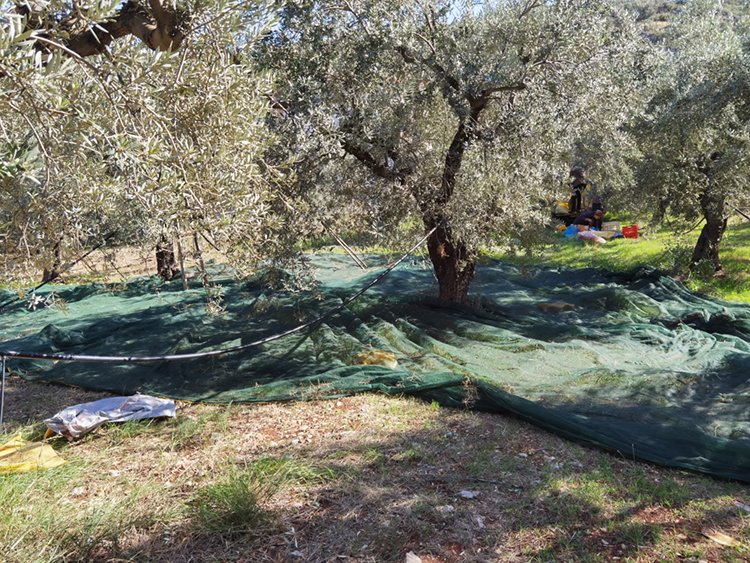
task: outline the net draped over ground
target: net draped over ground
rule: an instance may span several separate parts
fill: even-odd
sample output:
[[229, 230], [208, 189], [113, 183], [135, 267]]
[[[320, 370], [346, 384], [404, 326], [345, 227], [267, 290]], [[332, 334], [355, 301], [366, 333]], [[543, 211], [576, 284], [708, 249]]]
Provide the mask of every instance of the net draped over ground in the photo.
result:
[[[60, 382], [119, 394], [144, 393], [192, 401], [225, 402], [325, 399], [367, 391], [412, 395], [446, 405], [515, 414], [576, 441], [604, 447], [624, 456], [750, 482], [750, 307], [695, 295], [673, 280], [650, 270], [625, 275], [593, 270], [514, 266], [497, 260], [479, 266], [469, 305], [448, 307], [435, 301], [436, 283], [424, 260], [404, 263], [363, 296], [316, 328], [235, 354], [216, 358], [134, 365], [13, 360], [10, 367], [29, 378]], [[363, 273], [343, 255], [325, 254], [311, 256], [320, 284], [315, 291], [294, 294], [268, 289], [262, 278], [240, 283], [229, 276], [214, 279], [224, 293], [224, 313], [207, 314], [204, 290], [197, 282], [184, 292], [179, 281], [164, 285], [154, 278], [142, 278], [123, 284], [44, 287], [39, 296], [54, 294], [53, 306], [32, 309], [6, 291], [0, 333], [0, 350], [126, 356], [175, 354], [232, 347], [284, 331], [333, 309], [381, 271], [377, 267]], [[374, 349], [395, 354], [398, 368], [358, 364], [358, 356]]]

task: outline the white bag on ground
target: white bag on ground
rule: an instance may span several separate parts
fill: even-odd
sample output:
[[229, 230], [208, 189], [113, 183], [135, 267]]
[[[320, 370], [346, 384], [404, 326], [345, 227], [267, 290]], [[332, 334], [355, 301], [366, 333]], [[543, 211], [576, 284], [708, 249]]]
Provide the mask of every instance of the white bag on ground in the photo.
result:
[[80, 437], [106, 422], [116, 422], [163, 417], [176, 417], [175, 401], [137, 394], [130, 397], [111, 397], [88, 403], [80, 404], [68, 407], [44, 421], [51, 430], [64, 436], [70, 441]]
[[599, 244], [605, 244], [607, 241], [596, 233], [596, 231], [582, 231], [577, 234], [578, 238], [582, 240], [586, 240], [595, 242]]

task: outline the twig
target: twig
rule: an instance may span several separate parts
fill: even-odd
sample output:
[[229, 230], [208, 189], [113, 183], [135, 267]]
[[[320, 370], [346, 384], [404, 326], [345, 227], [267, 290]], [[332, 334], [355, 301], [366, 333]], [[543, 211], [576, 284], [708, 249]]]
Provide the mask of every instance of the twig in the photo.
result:
[[735, 206], [730, 205], [728, 206], [747, 220], [750, 221], [750, 216], [749, 216]]
[[677, 237], [680, 237], [689, 233], [696, 229], [703, 221], [704, 219], [702, 216], [701, 218], [694, 226], [687, 230], [677, 234], [673, 236]]

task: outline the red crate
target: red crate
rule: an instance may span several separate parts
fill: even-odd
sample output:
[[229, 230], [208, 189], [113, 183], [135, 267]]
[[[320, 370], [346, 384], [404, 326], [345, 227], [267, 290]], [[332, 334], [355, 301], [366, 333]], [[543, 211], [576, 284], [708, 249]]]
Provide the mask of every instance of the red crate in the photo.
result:
[[623, 226], [622, 231], [623, 237], [628, 238], [638, 238], [638, 225], [636, 224], [631, 226]]

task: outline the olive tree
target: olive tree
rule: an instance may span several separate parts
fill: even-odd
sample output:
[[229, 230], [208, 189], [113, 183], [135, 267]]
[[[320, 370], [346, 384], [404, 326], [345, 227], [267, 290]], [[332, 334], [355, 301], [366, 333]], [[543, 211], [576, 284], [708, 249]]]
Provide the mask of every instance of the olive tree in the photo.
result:
[[[179, 8], [183, 30], [164, 52], [148, 49], [134, 41], [104, 41], [96, 54], [79, 46], [106, 31], [117, 39], [117, 27], [134, 15], [154, 19], [148, 47], [165, 46], [154, 38], [160, 22], [154, 1], [148, 9], [129, 2], [123, 5], [96, 4], [83, 11], [74, 4], [49, 4], [32, 15], [9, 14], [0, 30], [0, 181], [5, 189], [0, 200], [6, 257], [40, 262], [51, 270], [63, 248], [78, 249], [117, 229], [120, 242], [149, 244], [157, 248], [160, 273], [167, 278], [175, 273], [170, 258], [173, 235], [190, 234], [217, 247], [243, 269], [263, 258], [291, 253], [297, 226], [304, 225], [304, 211], [282, 195], [284, 175], [263, 158], [276, 141], [265, 124], [272, 76], [256, 70], [244, 54], [273, 22], [271, 9], [262, 3], [248, 2], [241, 5], [220, 0]], [[87, 31], [68, 31], [66, 13], [85, 19]]]
[[581, 145], [615, 146], [623, 133], [623, 125], [633, 118], [633, 93], [644, 51], [649, 48], [638, 32], [633, 17], [610, 3], [579, 0], [502, 0], [474, 3], [448, 1], [326, 0], [283, 3], [280, 23], [255, 56], [277, 76], [275, 126], [295, 155], [298, 187], [323, 209], [337, 209], [335, 216], [395, 233], [414, 216], [430, 234], [427, 246], [443, 301], [464, 301], [474, 275], [477, 248], [545, 222], [548, 211], [539, 205], [559, 182], [560, 170], [567, 172]]
[[723, 16], [712, 3], [699, 3], [680, 15], [672, 28], [664, 51], [654, 95], [649, 104], [645, 120], [639, 129], [644, 160], [640, 168], [638, 197], [661, 212], [668, 211], [688, 219], [701, 217], [705, 222], [692, 253], [691, 262], [692, 269], [704, 260], [711, 263], [716, 272], [722, 271], [719, 252], [731, 205], [739, 205], [750, 197], [747, 180], [750, 163], [748, 152], [750, 113], [750, 36], [740, 30], [734, 21]]

